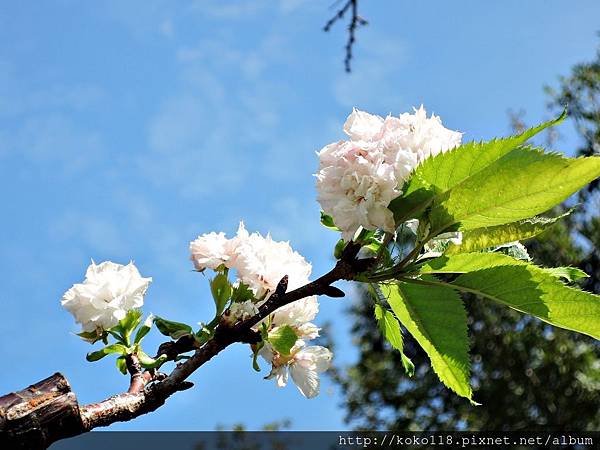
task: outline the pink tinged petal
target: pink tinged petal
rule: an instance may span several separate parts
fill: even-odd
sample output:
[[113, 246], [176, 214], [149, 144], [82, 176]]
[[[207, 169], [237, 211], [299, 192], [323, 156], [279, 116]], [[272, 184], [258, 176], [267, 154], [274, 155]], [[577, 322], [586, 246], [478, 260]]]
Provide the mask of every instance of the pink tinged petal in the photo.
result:
[[324, 347], [320, 346], [310, 346], [302, 349], [295, 357], [296, 360], [300, 360], [304, 362], [309, 362], [315, 366], [317, 372], [322, 372], [328, 369], [330, 366], [333, 355], [331, 351]]
[[296, 332], [301, 339], [311, 340], [317, 338], [319, 335], [320, 328], [314, 324], [309, 322], [310, 323], [305, 323], [296, 328]]
[[310, 321], [314, 319], [318, 313], [319, 307], [318, 301], [316, 296], [312, 296], [292, 303], [281, 308], [276, 311], [273, 316], [273, 323], [277, 325], [287, 324], [293, 326], [302, 324]]
[[364, 140], [368, 141], [377, 138], [380, 134], [384, 121], [381, 117], [358, 110], [355, 107], [352, 112], [348, 117], [344, 125], [344, 132], [350, 136], [353, 140]]

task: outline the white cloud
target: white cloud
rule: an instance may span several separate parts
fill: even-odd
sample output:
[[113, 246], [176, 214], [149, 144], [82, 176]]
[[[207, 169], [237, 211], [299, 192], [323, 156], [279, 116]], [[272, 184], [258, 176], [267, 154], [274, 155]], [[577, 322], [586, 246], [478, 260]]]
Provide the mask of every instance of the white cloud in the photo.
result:
[[[148, 152], [140, 158], [139, 164], [155, 185], [174, 185], [181, 196], [190, 197], [227, 191], [232, 192], [239, 190], [251, 175], [249, 170], [260, 170], [269, 151], [278, 141], [281, 127], [280, 116], [282, 97], [289, 97], [290, 87], [262, 75], [268, 67], [286, 57], [284, 37], [268, 34], [245, 52], [231, 44], [228, 38], [203, 39], [195, 46], [182, 46], [176, 53], [180, 69], [180, 82], [173, 94], [161, 104], [148, 126]], [[228, 73], [235, 74], [229, 79], [222, 76]]]

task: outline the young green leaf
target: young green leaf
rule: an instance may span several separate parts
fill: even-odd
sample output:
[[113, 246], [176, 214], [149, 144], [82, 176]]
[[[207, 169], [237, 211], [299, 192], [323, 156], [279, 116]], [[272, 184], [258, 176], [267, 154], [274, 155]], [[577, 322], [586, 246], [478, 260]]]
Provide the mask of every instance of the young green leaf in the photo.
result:
[[208, 342], [213, 335], [213, 331], [209, 328], [206, 326], [202, 324], [200, 324], [201, 326], [199, 330], [194, 334], [194, 338], [199, 346], [203, 345], [204, 343]]
[[293, 329], [288, 325], [283, 325], [276, 328], [269, 332], [268, 336], [268, 340], [276, 351], [286, 356], [289, 355], [292, 348], [298, 339], [298, 337]]
[[455, 255], [444, 255], [426, 262], [418, 268], [422, 273], [435, 274], [457, 274], [466, 273], [499, 266], [514, 265], [523, 265], [525, 263], [500, 253], [463, 253]]
[[557, 217], [552, 218], [540, 217], [536, 217], [506, 224], [480, 228], [464, 231], [462, 235], [462, 241], [460, 245], [451, 244], [444, 253], [450, 255], [461, 253], [468, 253], [495, 247], [507, 243], [529, 239], [545, 231], [559, 220], [566, 216], [571, 212], [568, 212]]
[[533, 315], [548, 323], [563, 328], [579, 332], [600, 339], [600, 296], [564, 285], [557, 277], [556, 269], [544, 269], [499, 253], [468, 253], [451, 256], [442, 256], [423, 265], [420, 270], [425, 273], [462, 273], [451, 283], [434, 282], [429, 284], [438, 286], [442, 284], [466, 292], [472, 293], [508, 306], [521, 312]]
[[126, 361], [124, 356], [119, 356], [116, 360], [116, 365], [118, 369], [122, 374], [126, 375], [128, 372]]
[[468, 399], [474, 404], [469, 380], [470, 374], [470, 365], [468, 351], [467, 317], [460, 298], [453, 289], [441, 286], [424, 286], [399, 282], [392, 285], [381, 285], [382, 290], [395, 315], [421, 346], [430, 358], [433, 369], [444, 384], [459, 395]]
[[249, 286], [241, 282], [237, 286], [232, 287], [232, 293], [231, 298], [233, 303], [240, 303], [245, 301], [254, 299], [254, 295], [253, 291], [249, 287]]
[[442, 197], [455, 186], [474, 176], [487, 167], [521, 145], [546, 128], [560, 123], [566, 116], [566, 110], [559, 118], [542, 124], [517, 135], [485, 142], [470, 142], [445, 153], [441, 153], [424, 161], [415, 171], [403, 188], [403, 195], [392, 201], [389, 207], [393, 214], [397, 225], [410, 219], [417, 218], [430, 206], [436, 197]]
[[137, 309], [132, 309], [127, 312], [125, 317], [120, 321], [118, 327], [119, 331], [121, 331], [124, 336], [130, 336], [133, 331], [141, 322], [142, 315], [142, 311]]
[[175, 340], [181, 337], [186, 335], [193, 334], [193, 330], [189, 325], [178, 322], [172, 321], [167, 320], [159, 317], [155, 317], [154, 322], [157, 328], [163, 335], [168, 336]]
[[77, 332], [77, 336], [81, 337], [83, 340], [92, 344], [100, 340], [102, 340], [106, 333], [105, 331], [99, 332], [101, 331], [97, 331], [85, 332], [86, 331], [78, 333]]
[[144, 337], [148, 334], [151, 329], [154, 322], [154, 317], [151, 313], [143, 323], [138, 330], [134, 338], [134, 344], [137, 344], [141, 342]]
[[336, 226], [335, 225], [332, 217], [326, 214], [322, 211], [321, 212], [321, 224], [325, 227], [334, 231], [340, 232], [339, 231], [341, 230]]
[[160, 357], [156, 359], [152, 358], [140, 349], [137, 353], [137, 356], [141, 366], [147, 369], [156, 368], [160, 367], [167, 359], [167, 355], [160, 355]]
[[504, 244], [498, 247], [496, 251], [500, 253], [505, 254], [513, 258], [529, 262], [532, 260], [526, 248], [523, 244], [519, 242], [508, 244]]
[[501, 266], [461, 275], [452, 284], [459, 288], [506, 305], [521, 312], [531, 314], [552, 325], [586, 334], [600, 340], [600, 296], [563, 285], [554, 275], [532, 265], [522, 266]]
[[108, 335], [112, 336], [117, 342], [124, 343], [124, 345], [126, 340], [125, 338], [122, 334], [120, 330], [120, 325], [118, 325], [114, 327], [106, 330], [106, 333], [103, 339], [103, 341], [106, 345], [108, 342]]
[[429, 212], [433, 235], [449, 230], [468, 230], [504, 224], [532, 217], [546, 211], [563, 201], [579, 189], [600, 176], [600, 157], [567, 158], [553, 153], [545, 153], [539, 149], [524, 147], [519, 147], [434, 199]]
[[340, 259], [342, 255], [342, 253], [347, 243], [342, 239], [339, 239], [334, 248], [334, 256], [336, 259]]
[[410, 359], [403, 353], [403, 342], [400, 324], [394, 315], [389, 311], [377, 303], [374, 306], [374, 314], [378, 324], [379, 328], [385, 339], [389, 342], [392, 347], [400, 352], [402, 363], [406, 373], [411, 377], [414, 375], [414, 365]]
[[86, 356], [86, 360], [90, 362], [94, 362], [99, 360], [110, 354], [114, 354], [114, 353], [122, 355], [126, 355], [128, 352], [128, 348], [121, 344], [113, 344], [105, 347], [100, 350], [88, 353]]
[[211, 292], [215, 303], [216, 309], [216, 316], [220, 316], [225, 309], [226, 305], [232, 294], [232, 287], [228, 279], [227, 275], [223, 274], [218, 274], [215, 278], [210, 281]]
[[261, 371], [260, 367], [258, 363], [258, 356], [260, 351], [264, 346], [265, 345], [264, 341], [260, 341], [254, 348], [253, 354], [252, 365], [253, 369], [257, 372]]
[[581, 269], [574, 267], [566, 266], [568, 267], [544, 268], [546, 272], [558, 278], [562, 278], [569, 282], [573, 282], [579, 279], [586, 278], [590, 276]]

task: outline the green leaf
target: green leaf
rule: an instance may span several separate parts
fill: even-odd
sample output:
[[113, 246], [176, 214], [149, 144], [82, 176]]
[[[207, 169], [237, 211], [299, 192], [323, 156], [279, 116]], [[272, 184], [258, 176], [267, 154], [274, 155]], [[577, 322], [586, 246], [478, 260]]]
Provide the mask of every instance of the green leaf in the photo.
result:
[[154, 317], [151, 313], [146, 319], [142, 325], [138, 330], [134, 338], [134, 344], [137, 344], [141, 342], [144, 337], [148, 334], [151, 329], [154, 322]]
[[568, 267], [545, 268], [544, 270], [548, 273], [558, 278], [563, 278], [569, 282], [573, 282], [579, 279], [586, 278], [590, 276], [581, 269], [574, 267], [566, 266]]
[[94, 330], [96, 331], [87, 332], [83, 331], [84, 332], [77, 333], [77, 336], [81, 337], [83, 340], [92, 344], [98, 341], [104, 339], [102, 338], [106, 335], [105, 331]]
[[[560, 272], [553, 269], [544, 269], [499, 253], [477, 253], [440, 257], [420, 267], [423, 272], [436, 273], [463, 273], [456, 280], [445, 285], [462, 291], [472, 293], [508, 306], [521, 312], [533, 315], [548, 323], [566, 329], [576, 331], [600, 339], [600, 296], [564, 285], [557, 277]], [[570, 276], [581, 275], [577, 272], [572, 272]]]
[[253, 369], [257, 372], [261, 371], [260, 367], [258, 363], [258, 357], [260, 350], [264, 347], [265, 343], [264, 341], [260, 341], [254, 348], [253, 354], [252, 365]]
[[105, 347], [100, 350], [88, 353], [85, 359], [90, 362], [94, 362], [99, 360], [110, 354], [116, 353], [122, 355], [126, 355], [128, 352], [128, 348], [121, 344], [113, 344]]
[[240, 303], [245, 301], [254, 299], [254, 294], [248, 285], [240, 282], [238, 285], [233, 287], [231, 296], [232, 302], [236, 303]]
[[220, 274], [210, 281], [211, 292], [215, 302], [216, 310], [216, 316], [220, 316], [225, 309], [226, 305], [232, 294], [232, 287], [226, 274]]
[[389, 342], [392, 347], [400, 352], [402, 363], [406, 373], [411, 377], [414, 375], [414, 365], [410, 359], [403, 353], [403, 339], [400, 324], [394, 315], [389, 311], [377, 303], [374, 306], [374, 313], [380, 329], [385, 339]]
[[548, 210], [567, 198], [586, 184], [600, 176], [600, 157], [576, 158], [568, 158], [552, 153], [544, 153], [539, 149], [521, 147], [514, 150], [433, 200], [429, 214], [433, 235], [448, 230], [469, 230], [509, 223], [534, 216]]
[[334, 248], [334, 256], [336, 259], [340, 259], [342, 255], [342, 253], [347, 243], [342, 239], [339, 239]]
[[122, 374], [126, 375], [128, 372], [128, 371], [125, 358], [124, 356], [119, 356], [116, 360], [116, 365], [118, 369]]
[[291, 348], [293, 347], [298, 339], [298, 337], [292, 327], [288, 325], [285, 325], [274, 328], [268, 335], [268, 340], [276, 351], [283, 355], [287, 356], [290, 355]]
[[120, 321], [118, 327], [122, 332], [123, 336], [130, 336], [133, 331], [141, 322], [142, 315], [142, 311], [137, 309], [132, 309], [127, 312], [125, 317]]
[[271, 319], [270, 317], [266, 320], [268, 320], [268, 325], [263, 321], [261, 324], [261, 330], [260, 328], [261, 338], [264, 340], [268, 340], [268, 329], [271, 324]]
[[552, 218], [540, 217], [535, 217], [519, 221], [506, 224], [488, 227], [478, 228], [462, 232], [462, 241], [460, 245], [451, 244], [444, 253], [450, 255], [461, 253], [468, 253], [495, 247], [507, 243], [529, 239], [541, 233], [546, 230], [559, 220], [571, 213], [568, 212], [557, 217]]
[[520, 242], [516, 242], [511, 245], [509, 244], [505, 244], [497, 248], [496, 251], [502, 253], [519, 260], [523, 260], [528, 262], [532, 261], [526, 247]]
[[394, 200], [390, 203], [389, 208], [394, 214], [396, 224], [402, 223], [410, 219], [419, 218], [426, 209], [433, 203], [434, 199], [442, 197], [455, 186], [474, 176], [515, 149], [546, 128], [560, 123], [566, 116], [566, 109], [559, 118], [530, 129], [518, 135], [486, 142], [470, 142], [445, 153], [441, 153], [424, 161], [415, 171], [403, 188], [403, 195]]
[[381, 332], [392, 347], [402, 352], [403, 350], [403, 342], [402, 335], [399, 323], [392, 313], [378, 304], [374, 304], [374, 314]]
[[139, 361], [141, 366], [147, 369], [155, 368], [159, 367], [167, 361], [167, 355], [161, 354], [159, 358], [155, 359], [151, 357], [141, 350], [138, 350], [137, 355]]
[[193, 330], [189, 325], [185, 324], [179, 322], [171, 321], [158, 317], [154, 318], [154, 322], [157, 328], [163, 335], [168, 336], [176, 340], [183, 336], [193, 334]]
[[108, 335], [112, 336], [116, 341], [125, 344], [125, 339], [120, 331], [120, 325], [118, 325], [114, 327], [106, 330], [107, 335], [106, 333], [104, 340], [103, 338], [103, 341], [106, 345], [108, 342]]
[[467, 317], [460, 298], [453, 289], [441, 286], [424, 286], [400, 282], [392, 285], [381, 285], [382, 290], [395, 315], [421, 346], [430, 358], [432, 366], [442, 383], [462, 397], [467, 397], [473, 404], [472, 393], [469, 381], [470, 373], [470, 365], [468, 351]]
[[335, 225], [332, 217], [326, 214], [322, 211], [321, 212], [321, 218], [320, 220], [322, 225], [327, 228], [338, 232], [341, 230], [336, 226]]
[[437, 258], [430, 260], [418, 267], [422, 273], [433, 274], [458, 274], [472, 272], [476, 270], [508, 265], [522, 265], [526, 263], [499, 253], [463, 253], [456, 255], [443, 255]]
[[194, 337], [199, 347], [205, 343], [208, 342], [213, 335], [213, 331], [206, 326], [202, 324], [200, 324], [201, 326], [199, 330], [194, 334]]

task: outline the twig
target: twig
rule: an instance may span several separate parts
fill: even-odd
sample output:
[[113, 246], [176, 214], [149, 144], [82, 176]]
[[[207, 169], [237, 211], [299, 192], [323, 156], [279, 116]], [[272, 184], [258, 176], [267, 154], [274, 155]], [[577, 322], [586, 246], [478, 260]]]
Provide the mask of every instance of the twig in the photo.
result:
[[348, 27], [348, 37], [345, 49], [345, 60], [344, 58], [345, 70], [347, 73], [351, 73], [351, 61], [353, 57], [353, 47], [356, 41], [356, 31], [359, 26], [363, 26], [368, 24], [368, 22], [358, 14], [358, 0], [347, 0], [331, 19], [329, 19], [323, 28], [323, 31], [329, 32], [335, 23], [343, 19], [348, 10], [351, 10], [351, 18]]
[[[286, 278], [282, 280], [279, 287], [259, 309], [258, 314], [231, 327], [223, 322], [216, 326], [213, 338], [196, 351], [190, 359], [177, 365], [170, 375], [163, 380], [148, 385], [142, 390], [136, 393], [121, 394], [107, 399], [102, 402], [81, 407], [81, 416], [83, 424], [83, 432], [121, 421], [128, 421], [139, 416], [153, 411], [162, 406], [169, 397], [176, 392], [192, 387], [192, 383], [185, 381], [191, 374], [231, 344], [238, 342], [251, 342], [257, 338], [256, 332], [251, 328], [279, 308], [298, 300], [315, 295], [331, 293], [331, 284], [339, 280], [350, 280], [374, 262], [370, 260], [357, 260], [356, 258], [360, 245], [350, 243], [344, 251], [341, 258], [332, 270], [311, 283], [289, 292], [285, 292]], [[174, 346], [180, 347], [176, 351], [189, 349], [189, 343], [178, 341], [169, 345], [160, 345], [163, 353], [175, 357]]]
[[166, 355], [168, 360], [175, 360], [180, 354], [195, 350], [194, 354], [186, 361], [178, 364], [168, 376], [153, 369], [143, 371], [136, 354], [126, 356], [126, 365], [131, 378], [128, 391], [96, 403], [80, 406], [67, 381], [61, 374], [57, 374], [17, 394], [13, 393], [0, 397], [0, 447], [7, 448], [45, 449], [53, 442], [117, 422], [128, 421], [157, 409], [174, 393], [191, 388], [194, 384], [186, 380], [190, 375], [230, 345], [237, 342], [254, 344], [260, 341], [261, 335], [253, 327], [281, 307], [304, 298], [316, 295], [342, 296], [343, 292], [331, 285], [338, 280], [351, 280], [370, 268], [376, 259], [356, 259], [361, 245], [351, 242], [344, 249], [340, 259], [332, 270], [314, 281], [292, 291], [287, 292], [287, 277], [283, 277], [272, 295], [260, 307], [256, 315], [232, 326], [223, 320], [216, 325], [212, 338], [199, 348], [193, 336], [187, 336], [174, 341], [161, 344], [156, 356]]
[[[146, 375], [142, 371], [137, 355], [132, 354], [128, 354], [125, 358], [126, 366], [129, 373], [131, 377], [129, 386], [128, 393], [136, 393], [141, 391], [145, 386], [147, 382], [146, 379]], [[148, 379], [150, 379], [150, 373], [148, 373]]]

